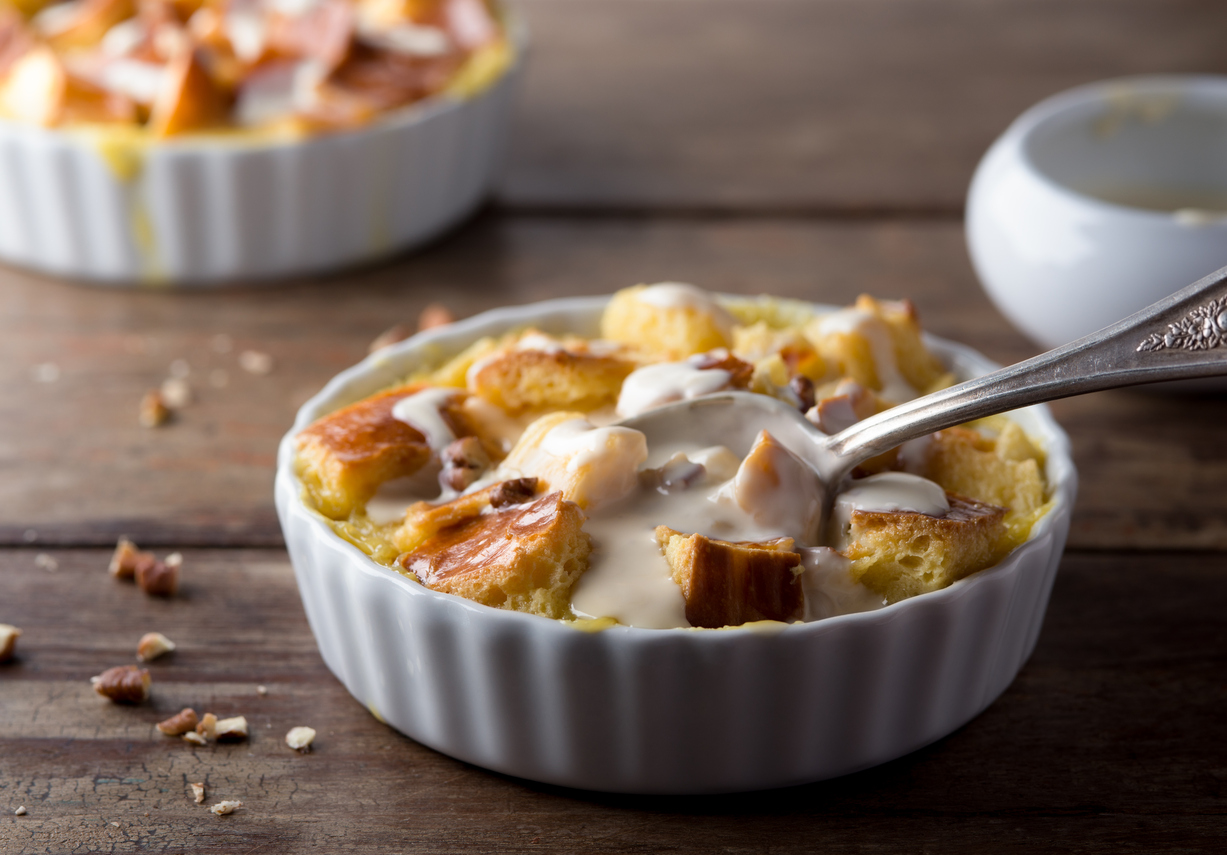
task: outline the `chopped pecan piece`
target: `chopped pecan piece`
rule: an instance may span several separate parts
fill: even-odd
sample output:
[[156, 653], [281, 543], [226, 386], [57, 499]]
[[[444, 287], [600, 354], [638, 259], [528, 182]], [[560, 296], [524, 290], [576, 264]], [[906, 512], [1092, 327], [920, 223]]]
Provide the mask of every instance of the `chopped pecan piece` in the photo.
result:
[[248, 723], [243, 715], [219, 720], [215, 724], [214, 736], [218, 742], [237, 742], [246, 740], [248, 736]]
[[181, 736], [195, 729], [198, 723], [197, 713], [192, 708], [185, 708], [177, 714], [157, 724], [157, 729], [166, 736]]
[[144, 702], [149, 697], [151, 681], [149, 670], [130, 665], [114, 667], [91, 679], [95, 691], [115, 703], [126, 704], [136, 704]]
[[188, 784], [192, 791], [195, 804], [203, 804], [206, 797], [206, 793], [205, 784], [202, 782], [196, 782]]
[[441, 303], [431, 303], [424, 308], [419, 316], [418, 327], [419, 331], [448, 325], [454, 322], [455, 318], [451, 311]]
[[137, 656], [140, 661], [150, 661], [175, 650], [177, 646], [164, 635], [158, 632], [145, 633], [138, 643]]
[[21, 630], [14, 626], [6, 624], [0, 624], [0, 662], [8, 661], [14, 654], [17, 638], [22, 634]]
[[201, 718], [194, 731], [203, 738], [209, 739], [214, 737], [218, 720], [215, 714], [207, 712]]
[[483, 473], [490, 467], [491, 461], [480, 439], [470, 436], [455, 440], [444, 448], [440, 455], [443, 467], [438, 477], [441, 485], [457, 492], [463, 491], [480, 478]]
[[179, 570], [182, 564], [182, 556], [178, 553], [171, 554], [163, 561], [158, 561], [145, 552], [137, 562], [135, 575], [138, 586], [147, 594], [154, 596], [173, 596], [177, 590]]
[[133, 577], [135, 572], [138, 558], [142, 555], [133, 542], [122, 537], [118, 542], [109, 565], [109, 573], [116, 578], [129, 579]]
[[301, 753], [309, 752], [317, 732], [312, 728], [303, 726], [299, 726], [291, 729], [286, 735], [285, 740], [287, 746]]
[[538, 483], [538, 478], [521, 478], [504, 481], [494, 486], [489, 495], [490, 506], [497, 509], [510, 505], [522, 504], [532, 500]]
[[209, 810], [220, 817], [231, 813], [237, 809], [243, 807], [243, 802], [236, 800], [224, 800], [210, 807]]
[[384, 331], [371, 342], [368, 347], [368, 353], [373, 353], [384, 348], [405, 340], [411, 336], [414, 332], [412, 328], [405, 324], [398, 323]]
[[789, 389], [797, 396], [799, 408], [803, 414], [815, 406], [815, 389], [813, 381], [803, 375], [798, 374], [793, 376], [789, 381]]
[[139, 413], [139, 421], [142, 426], [149, 428], [154, 428], [163, 425], [171, 418], [172, 411], [165, 403], [160, 390], [151, 390], [146, 392], [141, 401]]

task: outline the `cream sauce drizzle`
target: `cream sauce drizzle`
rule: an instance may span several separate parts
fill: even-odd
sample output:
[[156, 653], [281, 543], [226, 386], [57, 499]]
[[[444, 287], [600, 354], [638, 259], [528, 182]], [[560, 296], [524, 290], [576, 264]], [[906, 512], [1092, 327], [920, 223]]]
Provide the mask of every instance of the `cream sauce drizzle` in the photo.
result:
[[719, 391], [727, 386], [732, 374], [722, 369], [699, 369], [692, 360], [688, 361], [651, 364], [633, 371], [623, 382], [616, 409], [617, 415], [627, 418], [674, 401], [687, 400]]
[[821, 316], [818, 325], [818, 335], [823, 336], [837, 334], [851, 334], [861, 336], [868, 342], [881, 388], [879, 392], [881, 396], [895, 403], [901, 403], [918, 397], [917, 390], [908, 383], [899, 370], [894, 344], [890, 331], [885, 322], [872, 313], [854, 308], [847, 308]]
[[852, 512], [856, 510], [879, 512], [909, 511], [934, 516], [944, 516], [951, 508], [942, 487], [934, 482], [909, 473], [899, 472], [885, 472], [854, 481], [851, 487], [837, 496], [832, 513], [832, 523], [842, 546], [850, 528]]
[[430, 447], [436, 454], [457, 438], [440, 413], [440, 408], [449, 402], [458, 394], [458, 390], [447, 388], [428, 388], [403, 398], [394, 405], [392, 412], [393, 417], [407, 424], [422, 433]]
[[663, 282], [647, 286], [637, 293], [635, 298], [639, 301], [663, 309], [688, 309], [709, 315], [714, 321], [726, 338], [730, 337], [735, 323], [733, 317], [707, 292], [691, 284], [675, 282]]

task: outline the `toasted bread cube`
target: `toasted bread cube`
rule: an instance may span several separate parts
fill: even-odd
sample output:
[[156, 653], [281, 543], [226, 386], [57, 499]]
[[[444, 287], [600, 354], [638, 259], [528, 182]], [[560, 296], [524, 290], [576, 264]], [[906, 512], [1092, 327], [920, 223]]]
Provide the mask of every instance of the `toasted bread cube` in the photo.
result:
[[665, 360], [676, 360], [732, 344], [733, 318], [710, 295], [693, 286], [676, 283], [661, 283], [653, 286], [641, 285], [619, 291], [612, 297], [603, 314], [601, 324], [601, 338], [626, 344]]
[[896, 402], [949, 385], [952, 379], [940, 362], [924, 347], [914, 308], [906, 301], [893, 303], [862, 296], [853, 307], [833, 314], [819, 317], [805, 327], [806, 336], [821, 355], [840, 369], [844, 375]]
[[924, 345], [917, 312], [911, 300], [891, 301], [879, 301], [867, 295], [861, 295], [855, 305], [859, 309], [873, 313], [882, 319], [889, 328], [894, 345], [898, 369], [912, 387], [924, 394], [935, 391], [951, 383], [953, 379], [944, 366]]
[[225, 123], [229, 112], [229, 96], [214, 83], [202, 62], [202, 53], [198, 50], [184, 50], [168, 63], [163, 81], [151, 109], [148, 127], [155, 137], [167, 137]]
[[759, 433], [752, 448], [741, 462], [732, 481], [732, 496], [743, 511], [759, 525], [795, 535], [805, 540], [815, 539], [820, 526], [825, 490], [816, 472], [766, 430]]
[[595, 427], [582, 413], [559, 412], [542, 416], [530, 424], [507, 456], [499, 470], [508, 477], [533, 477], [539, 479], [543, 492], [561, 491], [564, 497], [586, 510], [612, 503], [628, 495], [638, 486], [638, 469], [647, 459], [646, 439], [642, 432], [621, 426]]
[[134, 15], [136, 10], [134, 0], [86, 0], [73, 10], [71, 15], [57, 17], [39, 29], [52, 47], [59, 51], [96, 45], [113, 26]]
[[48, 127], [55, 125], [61, 116], [67, 88], [67, 74], [60, 60], [48, 46], [41, 45], [28, 50], [12, 64], [0, 85], [0, 114], [26, 123]]
[[794, 541], [788, 537], [760, 543], [738, 543], [712, 539], [699, 534], [686, 535], [662, 525], [656, 528], [656, 537], [685, 600], [685, 614], [688, 622], [695, 627], [717, 628], [761, 620], [787, 621], [800, 620], [804, 613], [804, 598], [799, 574], [803, 571], [800, 554], [794, 551]]
[[[431, 459], [431, 450], [421, 432], [394, 417], [392, 411], [398, 401], [418, 391], [420, 387], [410, 386], [375, 395], [325, 416], [301, 432], [298, 437], [298, 460], [299, 474], [321, 513], [333, 519], [345, 519], [355, 509], [365, 504], [384, 481], [413, 474]], [[445, 407], [444, 418], [450, 421]], [[461, 425], [452, 423], [453, 430]]]
[[[1027, 514], [1044, 504], [1044, 488], [1038, 457], [1016, 458], [1027, 447], [1034, 448], [1024, 436], [1019, 440], [1020, 429], [1006, 433], [996, 440], [968, 428], [951, 428], [934, 434], [928, 452], [924, 475], [940, 484], [946, 491], [1003, 507], [1012, 512]], [[1012, 457], [1003, 457], [998, 452], [998, 445]]]
[[399, 557], [398, 564], [429, 588], [495, 607], [528, 612], [552, 618], [569, 617], [570, 590], [587, 566], [592, 543], [582, 527], [585, 516], [578, 506], [554, 492], [526, 504], [507, 505], [503, 510], [478, 515], [444, 529], [415, 550]]
[[[505, 504], [521, 504], [531, 499], [536, 492], [538, 484], [536, 479], [528, 478], [500, 482], [472, 492], [463, 494], [449, 501], [441, 503], [419, 502], [410, 506], [406, 512], [405, 518], [392, 537], [393, 544], [402, 552], [411, 552], [446, 528], [455, 527], [476, 517], [493, 507], [499, 507]], [[517, 501], [505, 502], [500, 499], [508, 494], [510, 488]]]
[[471, 392], [513, 414], [527, 410], [560, 409], [588, 411], [615, 403], [623, 380], [635, 367], [635, 363], [618, 357], [575, 352], [565, 349], [548, 350], [514, 349], [481, 361], [468, 376], [468, 387]]
[[948, 494], [950, 509], [946, 516], [938, 517], [907, 511], [852, 511], [848, 546], [842, 552], [851, 562], [851, 576], [892, 603], [920, 594], [941, 589], [974, 572], [997, 563], [1011, 549], [1002, 508]]

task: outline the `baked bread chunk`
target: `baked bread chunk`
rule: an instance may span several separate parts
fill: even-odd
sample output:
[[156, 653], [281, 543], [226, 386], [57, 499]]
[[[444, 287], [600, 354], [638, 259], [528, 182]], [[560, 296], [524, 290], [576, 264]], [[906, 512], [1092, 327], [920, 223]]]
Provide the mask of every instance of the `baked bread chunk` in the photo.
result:
[[941, 589], [974, 572], [997, 563], [1010, 549], [1003, 508], [948, 494], [950, 512], [941, 517], [906, 511], [852, 511], [849, 543], [842, 553], [851, 561], [851, 577], [892, 603], [918, 594]]
[[[410, 385], [375, 395], [336, 411], [316, 421], [297, 436], [299, 475], [321, 513], [334, 520], [344, 519], [367, 502], [384, 481], [413, 474], [430, 460], [432, 452], [422, 432], [394, 417], [392, 411], [397, 402], [423, 389], [423, 385]], [[440, 410], [443, 419], [457, 436], [473, 435], [473, 430], [461, 407], [464, 392], [458, 392], [456, 397]]]
[[397, 563], [430, 589], [464, 597], [489, 606], [528, 612], [556, 619], [570, 616], [570, 592], [574, 583], [587, 568], [592, 543], [582, 527], [585, 516], [578, 506], [563, 499], [558, 491], [523, 504], [512, 504], [490, 512], [473, 514], [438, 531], [417, 548], [400, 556]]
[[550, 350], [515, 349], [481, 360], [467, 376], [469, 390], [512, 414], [531, 410], [560, 409], [588, 411], [616, 403], [623, 379], [637, 366], [634, 362], [617, 356], [592, 354], [559, 348]]
[[640, 285], [617, 292], [606, 307], [601, 320], [601, 336], [605, 339], [630, 345], [661, 360], [674, 361], [696, 354], [732, 345], [733, 324], [731, 316], [707, 294], [692, 286], [675, 283], [661, 283], [653, 286]]
[[669, 564], [673, 578], [684, 594], [686, 620], [694, 627], [716, 628], [760, 620], [790, 621], [802, 619], [804, 612], [804, 597], [799, 577], [802, 567], [800, 554], [795, 552], [792, 538], [781, 538], [766, 542], [731, 542], [713, 539], [699, 534], [686, 535], [663, 525], [656, 528], [656, 538]]

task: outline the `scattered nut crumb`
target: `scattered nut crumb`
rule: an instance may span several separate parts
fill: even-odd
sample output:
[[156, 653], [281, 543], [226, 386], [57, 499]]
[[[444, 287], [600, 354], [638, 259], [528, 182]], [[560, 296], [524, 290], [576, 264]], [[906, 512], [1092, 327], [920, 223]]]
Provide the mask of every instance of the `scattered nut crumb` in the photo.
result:
[[115, 703], [128, 704], [142, 703], [149, 698], [151, 682], [149, 671], [132, 665], [114, 667], [90, 679], [95, 691]]
[[190, 783], [189, 785], [192, 791], [195, 803], [199, 805], [205, 801], [206, 795], [205, 785], [202, 781], [195, 783]]
[[0, 662], [4, 662], [10, 660], [13, 656], [15, 650], [17, 638], [21, 636], [22, 631], [14, 626], [0, 623]]
[[14, 815], [19, 816], [23, 816], [27, 814], [27, 810], [25, 806], [20, 806], [14, 811]]
[[170, 418], [172, 413], [163, 400], [161, 393], [157, 389], [146, 392], [140, 403], [139, 421], [142, 426], [149, 428], [159, 427], [167, 422]]
[[186, 359], [178, 358], [173, 361], [169, 367], [169, 373], [171, 377], [181, 379], [190, 375], [191, 371], [190, 365]]
[[120, 828], [120, 823], [116, 821], [113, 821], [109, 824], [116, 828]]
[[240, 367], [251, 374], [264, 375], [269, 374], [273, 368], [273, 359], [271, 355], [259, 351], [247, 350], [240, 353], [238, 360]]
[[406, 324], [398, 323], [384, 331], [373, 340], [371, 342], [368, 347], [368, 353], [373, 353], [386, 347], [404, 340], [411, 336], [414, 330]]
[[233, 343], [231, 337], [223, 332], [214, 336], [212, 340], [212, 348], [216, 353], [223, 354], [231, 352]]
[[216, 388], [223, 388], [227, 386], [229, 382], [229, 376], [227, 371], [223, 369], [213, 369], [209, 375], [209, 381], [212, 386]]
[[157, 724], [157, 729], [162, 733], [168, 736], [181, 736], [194, 730], [198, 723], [197, 713], [192, 708], [185, 708], [177, 714]]
[[207, 711], [201, 718], [199, 723], [196, 728], [196, 733], [208, 739], [215, 737], [215, 730], [218, 719], [216, 715]]
[[311, 750], [311, 746], [316, 735], [316, 731], [312, 728], [304, 726], [298, 726], [291, 729], [286, 735], [285, 740], [288, 747], [302, 753], [305, 753]]
[[256, 688], [257, 694], [262, 697], [268, 695], [268, 690], [266, 686], [262, 685], [258, 685]]
[[160, 632], [150, 632], [142, 636], [138, 643], [137, 656], [140, 661], [150, 661], [175, 650], [177, 645]]
[[227, 815], [239, 808], [243, 807], [243, 802], [236, 800], [224, 800], [210, 807], [209, 810], [219, 816]]
[[134, 543], [125, 538], [120, 538], [111, 559], [109, 566], [109, 571], [112, 576], [122, 579], [128, 579], [134, 576], [138, 558], [142, 555]]
[[165, 405], [172, 409], [180, 409], [190, 404], [193, 398], [192, 386], [184, 378], [172, 377], [163, 381], [160, 392]]
[[248, 724], [244, 716], [237, 716], [216, 721], [214, 736], [218, 742], [236, 742], [246, 740], [248, 736]]
[[163, 561], [156, 561], [151, 554], [142, 553], [146, 558], [138, 559], [135, 574], [137, 584], [147, 594], [153, 596], [172, 596], [177, 592], [179, 572], [183, 559], [179, 553], [172, 553]]
[[40, 569], [52, 572], [58, 570], [58, 561], [51, 555], [44, 553], [38, 553], [35, 558], [35, 565]]
[[206, 737], [195, 731], [189, 731], [189, 732], [182, 734], [182, 739], [197, 745], [206, 745], [207, 741]]
[[419, 316], [418, 329], [420, 331], [451, 324], [455, 320], [454, 316], [447, 307], [439, 303], [431, 303], [424, 308]]
[[46, 362], [34, 366], [32, 370], [32, 377], [36, 382], [45, 383], [53, 383], [58, 381], [61, 375], [61, 371], [58, 365], [53, 362]]

